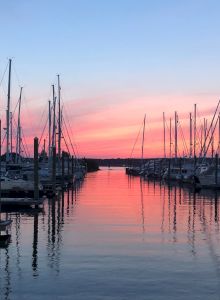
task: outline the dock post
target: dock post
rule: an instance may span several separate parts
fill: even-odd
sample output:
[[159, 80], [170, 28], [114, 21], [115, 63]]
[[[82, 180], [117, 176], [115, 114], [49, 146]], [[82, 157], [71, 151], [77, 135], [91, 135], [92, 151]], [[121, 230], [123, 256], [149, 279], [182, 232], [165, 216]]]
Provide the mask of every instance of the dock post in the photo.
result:
[[64, 170], [64, 152], [62, 152], [62, 158], [61, 158], [62, 160], [61, 164], [62, 162], [62, 176], [61, 183], [63, 189], [64, 187], [64, 175], [65, 177]]
[[74, 158], [72, 155], [71, 162], [71, 168], [72, 178], [74, 174]]
[[168, 181], [170, 181], [170, 175], [171, 171], [170, 173], [171, 165], [171, 159], [169, 159], [168, 164]]
[[53, 193], [57, 192], [56, 191], [56, 147], [53, 147], [52, 150], [52, 185]]
[[71, 170], [72, 180], [71, 181], [73, 186], [74, 180], [74, 156], [72, 156], [71, 161]]
[[37, 201], [39, 200], [39, 173], [38, 156], [38, 139], [36, 136], [34, 139], [34, 200]]
[[68, 156], [68, 162], [67, 160], [68, 166], [68, 185], [70, 182], [70, 156]]
[[218, 154], [216, 154], [215, 157], [215, 184], [217, 187], [218, 183]]
[[179, 162], [180, 176], [180, 180], [181, 182], [183, 178], [182, 177], [182, 159], [183, 158], [179, 157]]
[[197, 158], [198, 157], [194, 156], [194, 177], [196, 174], [196, 168], [197, 162]]

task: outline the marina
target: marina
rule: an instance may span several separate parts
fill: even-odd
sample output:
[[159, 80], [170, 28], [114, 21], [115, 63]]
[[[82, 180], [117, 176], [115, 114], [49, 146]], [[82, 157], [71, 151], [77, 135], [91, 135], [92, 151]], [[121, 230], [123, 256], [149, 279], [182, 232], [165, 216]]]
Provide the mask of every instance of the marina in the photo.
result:
[[219, 299], [219, 287], [220, 283], [219, 268], [219, 224], [220, 220], [219, 193], [208, 190], [202, 190], [198, 193], [184, 187], [163, 185], [156, 181], [141, 180], [137, 177], [128, 178], [125, 173], [123, 168], [103, 168], [99, 171], [94, 173], [88, 173], [84, 181], [73, 190], [69, 190], [54, 201], [50, 199], [44, 201], [43, 211], [9, 212], [9, 218], [13, 221], [11, 225], [11, 241], [8, 247], [0, 250], [1, 287], [0, 291], [1, 299], [26, 299], [30, 297], [48, 299], [56, 298], [60, 299], [71, 298], [73, 293], [76, 299], [160, 299], [162, 293], [164, 299]]
[[[11, 96], [12, 74], [12, 59], [9, 59], [5, 72], [8, 71], [6, 122], [5, 134], [2, 139], [2, 123], [0, 119], [0, 200], [2, 206], [38, 206], [42, 204], [46, 196], [52, 197], [56, 196], [57, 192], [64, 189], [68, 186], [73, 186], [79, 180], [83, 179], [86, 172], [86, 165], [76, 157], [74, 149], [70, 140], [72, 148], [70, 153], [64, 134], [63, 126], [66, 126], [61, 109], [61, 95], [60, 76], [57, 74], [57, 96], [55, 90], [55, 85], [52, 85], [52, 106], [50, 99], [48, 102], [48, 117], [40, 138], [36, 137], [33, 138], [33, 157], [29, 156], [22, 156], [21, 153], [26, 153], [25, 146], [22, 140], [26, 140], [22, 135], [21, 105], [23, 94], [23, 87], [20, 87], [20, 92], [18, 101], [16, 107], [18, 111], [11, 112], [12, 101]], [[47, 125], [47, 142], [45, 138], [43, 144], [43, 148], [40, 152], [40, 144]], [[14, 119], [17, 112], [16, 134], [13, 136], [13, 117]], [[63, 150], [61, 140], [64, 140], [66, 152]], [[6, 152], [2, 156], [2, 148], [6, 147]], [[13, 152], [13, 144], [15, 143], [16, 152]], [[66, 130], [69, 140], [70, 138], [67, 128]], [[46, 141], [48, 150], [46, 153]]]
[[[194, 118], [190, 112], [189, 132], [180, 135], [181, 121], [176, 110], [174, 114], [175, 123], [173, 131], [171, 117], [169, 129], [163, 112], [163, 157], [147, 158], [146, 145], [148, 135], [146, 131], [147, 115], [144, 115], [143, 125], [137, 136], [141, 136], [140, 158], [134, 157], [127, 158], [127, 165], [122, 167], [112, 167], [109, 159], [108, 167], [100, 168], [97, 159], [78, 158], [70, 136], [71, 127], [67, 128], [61, 104], [61, 93], [60, 76], [57, 74], [57, 84], [52, 85], [52, 101], [48, 100], [47, 115], [41, 136], [32, 138], [33, 156], [22, 156], [26, 149], [22, 142], [22, 120], [21, 116], [22, 88], [19, 96], [16, 129], [13, 131], [10, 94], [11, 88], [11, 59], [8, 60], [8, 86], [5, 134], [2, 138], [2, 123], [0, 119], [0, 261], [4, 263], [0, 265], [1, 282], [0, 291], [0, 299], [50, 299], [54, 298], [71, 299], [73, 294], [78, 299], [147, 299], [159, 299], [162, 295], [169, 299], [181, 298], [180, 291], [183, 299], [209, 299], [210, 295], [217, 295], [211, 299], [217, 299], [220, 281], [218, 266], [219, 227], [220, 175], [219, 155], [220, 147], [220, 122], [219, 101], [211, 118], [204, 120], [205, 127], [201, 127], [197, 130], [197, 105], [194, 106]], [[189, 143], [189, 151], [180, 154], [180, 137]], [[204, 289], [204, 274], [209, 276]], [[2, 148], [7, 151], [2, 155]]]
[[[11, 59], [9, 59], [8, 72], [8, 94], [5, 135], [2, 139], [2, 128], [0, 120], [0, 168], [1, 172], [0, 189], [0, 260], [3, 262], [0, 267], [1, 278], [0, 299], [49, 299], [53, 298], [68, 299], [75, 295], [77, 299], [147, 299], [159, 299], [163, 294], [167, 299], [186, 298], [209, 299], [210, 295], [217, 295], [211, 299], [217, 299], [220, 281], [218, 266], [219, 227], [220, 175], [219, 155], [220, 133], [219, 101], [211, 118], [204, 121], [205, 126], [197, 130], [197, 105], [194, 106], [194, 118], [190, 112], [188, 140], [182, 133], [181, 137], [189, 142], [189, 151], [180, 155], [180, 119], [176, 111], [174, 115], [175, 122], [174, 127], [166, 127], [165, 113], [163, 113], [163, 133], [164, 157], [147, 158], [145, 147], [147, 141], [146, 124], [148, 115], [144, 114], [143, 127], [139, 132], [141, 138], [140, 157], [127, 158], [127, 165], [122, 167], [112, 167], [110, 159], [106, 167], [100, 169], [97, 159], [78, 158], [69, 134], [71, 128], [67, 129], [61, 106], [61, 95], [60, 76], [57, 74], [57, 85], [52, 85], [52, 101], [48, 101], [48, 116], [40, 137], [33, 137], [33, 157], [20, 155], [26, 150], [22, 143], [22, 123], [21, 114], [22, 88], [20, 89], [17, 124], [14, 137], [10, 109]], [[208, 273], [209, 279], [204, 287], [204, 278]], [[2, 150], [6, 145], [6, 152], [2, 156]], [[12, 145], [16, 141], [15, 153]], [[63, 132], [67, 134], [68, 142]], [[204, 137], [198, 141], [198, 136]]]
[[94, 0], [72, 1], [44, 0], [34, 1], [21, 0], [17, 1], [2, 1], [0, 12], [0, 249], [0, 300], [220, 300], [220, 73], [220, 2], [195, 0], [176, 1], [116, 0], [106, 1]]
[[[146, 114], [144, 118], [142, 133], [141, 154], [141, 159], [135, 161], [135, 166], [132, 166], [132, 158], [130, 157], [129, 162], [130, 166], [127, 166], [125, 170], [127, 175], [135, 176], [139, 176], [150, 179], [156, 179], [168, 182], [173, 181], [180, 183], [186, 183], [191, 185], [196, 188], [220, 189], [220, 166], [219, 162], [220, 140], [220, 117], [219, 106], [220, 102], [219, 100], [208, 127], [208, 121], [204, 117], [204, 126], [202, 125], [198, 132], [197, 125], [198, 118], [197, 115], [197, 104], [194, 105], [194, 116], [192, 119], [192, 113], [189, 114], [189, 131], [184, 134], [180, 125], [181, 121], [178, 116], [178, 114], [175, 110], [174, 117], [174, 131], [172, 127], [172, 120], [170, 117], [169, 128], [169, 141], [166, 140], [167, 130], [166, 125], [165, 113], [163, 113], [163, 146], [164, 156], [163, 158], [145, 159], [144, 155], [145, 137], [145, 132]], [[187, 150], [181, 156], [180, 152], [179, 141], [180, 137], [185, 144], [183, 149]], [[169, 145], [169, 155], [167, 155], [167, 149]], [[137, 138], [132, 150], [132, 153], [137, 141]], [[178, 133], [181, 129], [181, 135]], [[189, 143], [189, 147], [187, 147], [187, 142]], [[192, 125], [194, 123], [194, 131]]]

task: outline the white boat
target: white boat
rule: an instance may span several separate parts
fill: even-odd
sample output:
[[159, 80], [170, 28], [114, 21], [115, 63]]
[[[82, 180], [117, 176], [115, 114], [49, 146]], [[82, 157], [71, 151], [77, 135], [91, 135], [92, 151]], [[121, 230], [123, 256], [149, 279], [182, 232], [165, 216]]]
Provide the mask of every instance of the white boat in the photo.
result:
[[[1, 193], [6, 193], [15, 192], [19, 193], [20, 192], [25, 192], [29, 193], [30, 192], [34, 192], [34, 183], [33, 181], [29, 181], [18, 178], [19, 179], [13, 179], [6, 176], [2, 176], [1, 179]], [[39, 191], [42, 191], [43, 189], [42, 185], [40, 183], [39, 185]]]
[[12, 223], [12, 220], [0, 220], [0, 231], [5, 231], [8, 226]]
[[188, 165], [183, 165], [182, 167], [172, 166], [169, 168], [171, 169], [167, 168], [166, 169], [163, 175], [163, 179], [168, 180], [173, 180], [177, 181], [190, 182], [192, 178], [193, 177], [195, 172], [194, 170], [194, 166], [190, 164], [186, 164]]
[[162, 167], [162, 160], [160, 159], [153, 159], [155, 160], [150, 160], [143, 166], [142, 170], [142, 174], [139, 175], [143, 175], [146, 178], [161, 178], [164, 172], [163, 168]]
[[201, 172], [196, 175], [197, 180], [197, 184], [201, 187], [206, 188], [219, 188], [220, 186], [220, 166], [216, 166], [212, 165], [210, 166]]

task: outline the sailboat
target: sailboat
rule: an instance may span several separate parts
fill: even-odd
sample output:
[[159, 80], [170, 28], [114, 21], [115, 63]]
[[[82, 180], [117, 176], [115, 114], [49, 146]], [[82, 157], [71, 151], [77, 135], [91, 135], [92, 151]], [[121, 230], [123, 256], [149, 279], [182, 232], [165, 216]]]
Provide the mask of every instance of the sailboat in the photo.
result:
[[[145, 131], [146, 115], [145, 113], [143, 124], [142, 139], [141, 156], [141, 165], [136, 167], [126, 167], [126, 174], [134, 176], [140, 176], [144, 175], [144, 158], [143, 160], [144, 152], [144, 147]], [[139, 132], [140, 134], [140, 131]], [[136, 142], [135, 143], [136, 145]], [[134, 147], [133, 148], [134, 150]]]
[[[0, 181], [0, 246], [6, 246], [10, 239], [11, 235], [9, 234], [8, 233], [8, 227], [11, 225], [12, 221], [7, 218], [3, 220], [1, 217], [1, 179]], [[0, 121], [0, 171], [1, 169], [1, 119]], [[5, 232], [3, 235], [2, 232]]]
[[[0, 206], [0, 247], [4, 247], [7, 246], [10, 241], [11, 236], [8, 232], [8, 229], [12, 222], [12, 220], [6, 219], [7, 220], [2, 220], [1, 217], [1, 203]], [[1, 233], [4, 232], [3, 234]]]
[[[198, 186], [202, 188], [220, 188], [219, 177], [220, 179], [220, 170], [218, 154], [216, 153], [215, 159], [214, 160], [212, 156], [212, 160], [211, 164], [206, 164], [206, 168], [197, 168], [196, 177], [195, 175], [197, 186]], [[220, 116], [219, 111], [220, 99], [219, 101], [215, 111], [210, 125], [201, 151], [202, 153], [204, 150], [204, 154], [202, 158], [201, 166], [205, 166], [206, 157], [210, 146], [212, 146], [213, 148], [214, 134], [218, 123], [219, 125], [219, 138], [220, 136]], [[206, 141], [209, 139], [207, 147], [206, 145]], [[212, 148], [212, 155], [213, 155], [214, 150]], [[220, 146], [220, 137], [219, 139], [219, 144]], [[218, 152], [219, 150], [219, 146], [218, 147]], [[209, 138], [209, 134], [211, 135]]]

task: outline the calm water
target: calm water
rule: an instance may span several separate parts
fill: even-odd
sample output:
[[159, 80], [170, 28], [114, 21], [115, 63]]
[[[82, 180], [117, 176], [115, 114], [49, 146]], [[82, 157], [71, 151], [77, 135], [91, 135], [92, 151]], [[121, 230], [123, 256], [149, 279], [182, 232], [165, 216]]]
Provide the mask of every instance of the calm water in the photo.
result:
[[165, 185], [157, 183], [142, 181], [138, 178], [128, 178], [124, 173], [124, 169], [104, 169], [99, 172], [88, 174], [82, 185], [75, 190], [64, 194], [64, 198], [56, 201], [46, 200], [43, 211], [10, 212], [9, 216], [13, 219], [11, 244], [5, 249], [0, 249], [0, 299], [77, 299], [81, 300], [92, 299], [96, 300], [103, 299], [150, 299], [154, 300], [165, 299], [220, 299], [220, 251], [219, 202], [218, 195], [206, 191], [195, 195], [187, 189], [176, 187], [169, 188]]

